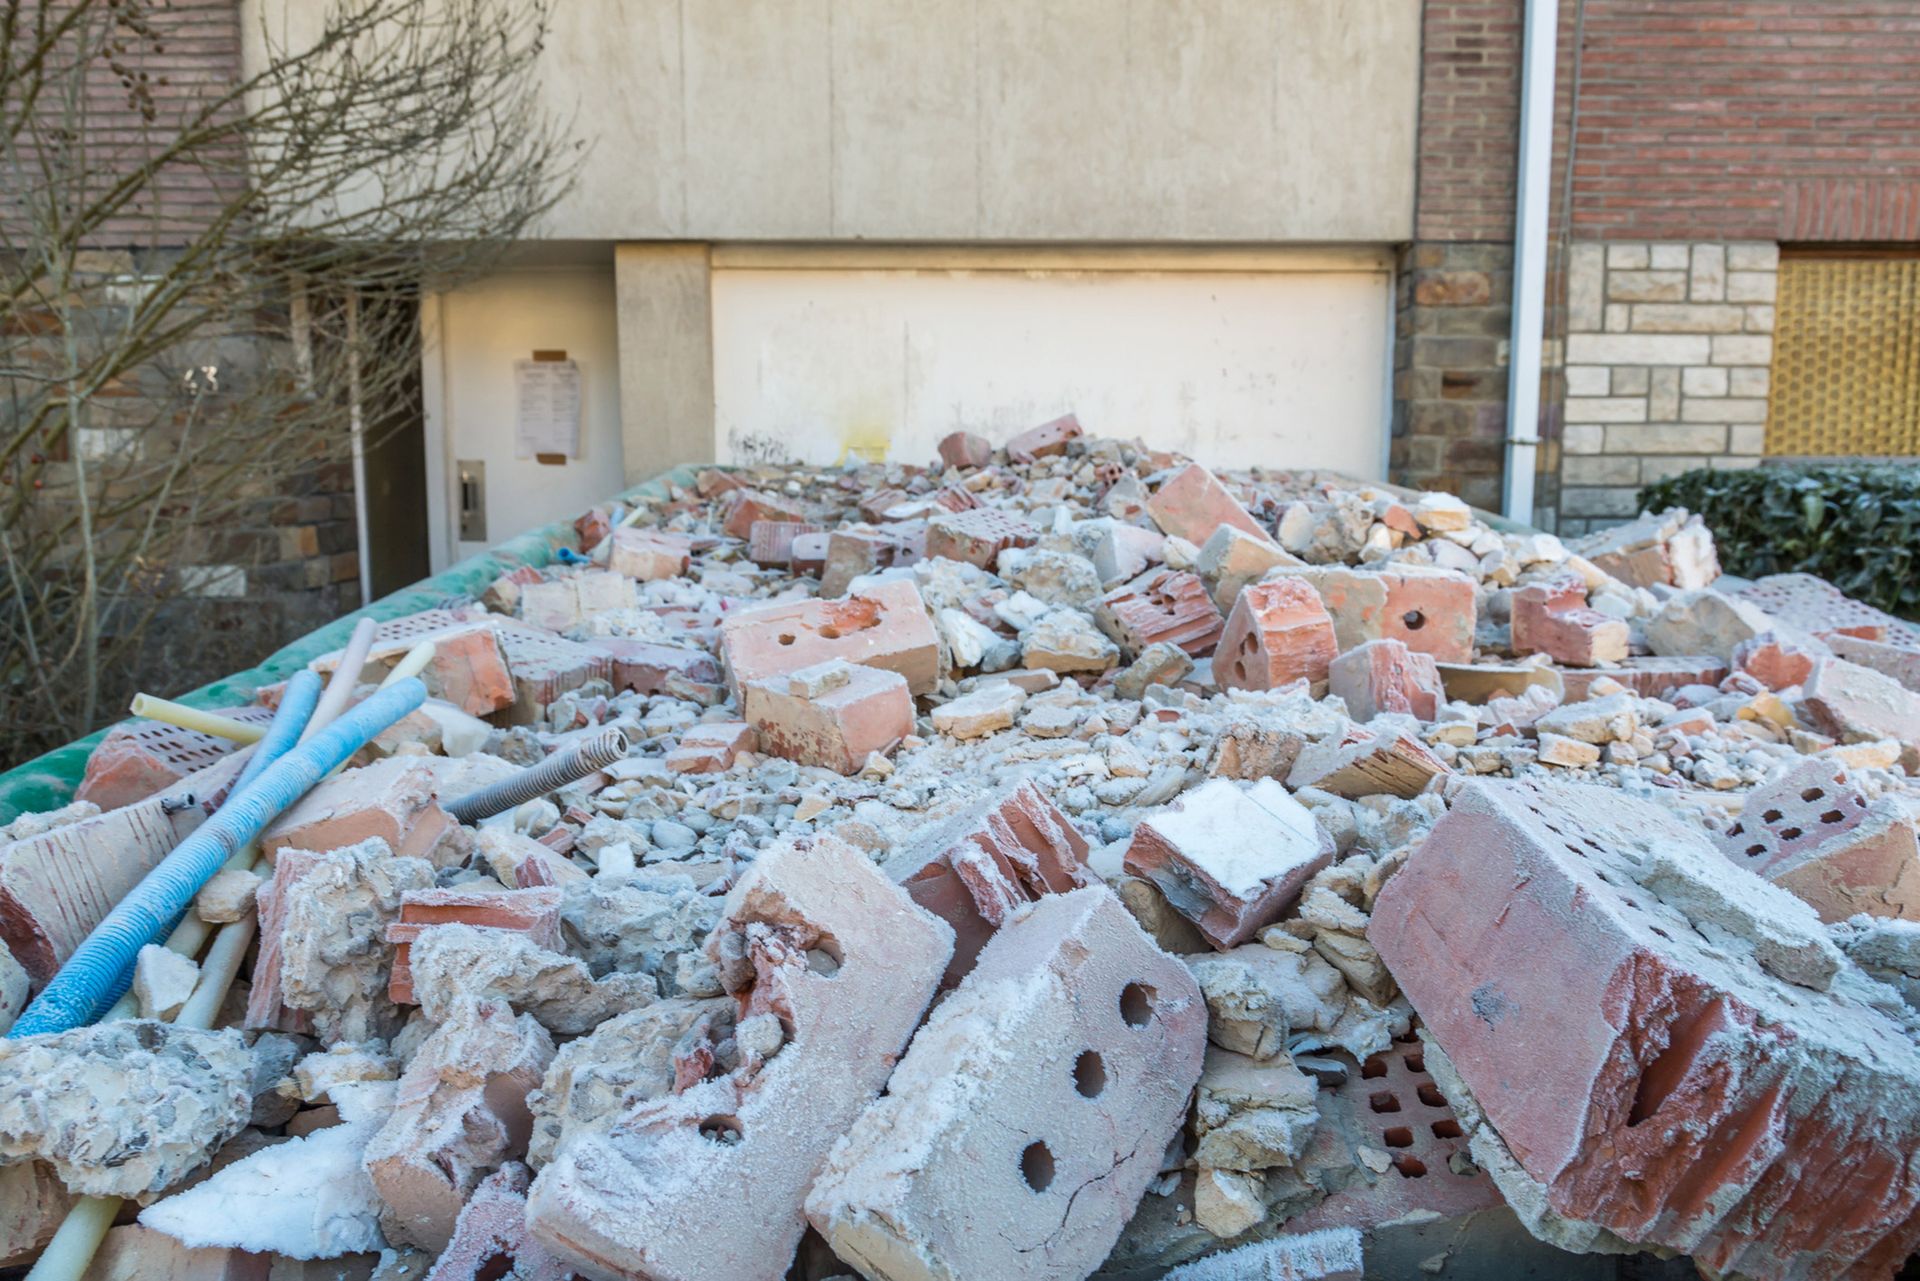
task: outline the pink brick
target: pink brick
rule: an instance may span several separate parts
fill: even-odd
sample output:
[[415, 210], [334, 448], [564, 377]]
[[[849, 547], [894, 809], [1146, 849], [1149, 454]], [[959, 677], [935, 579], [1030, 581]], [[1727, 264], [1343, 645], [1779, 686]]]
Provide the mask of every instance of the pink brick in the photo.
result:
[[1095, 882], [1086, 865], [1088, 843], [1036, 785], [1024, 781], [971, 806], [897, 849], [882, 867], [890, 878], [903, 886], [917, 904], [945, 920], [955, 932], [955, 947], [941, 987], [953, 988], [974, 965], [982, 948], [1011, 911], [1048, 893], [1062, 893]]
[[762, 750], [789, 760], [851, 774], [858, 772], [871, 752], [887, 753], [913, 730], [914, 705], [905, 679], [896, 673], [835, 659], [799, 671], [747, 681], [742, 701], [743, 715], [755, 730]]
[[992, 461], [993, 447], [986, 438], [969, 432], [957, 431], [942, 438], [937, 447], [939, 456], [945, 466], [955, 468], [973, 468], [984, 467]]
[[949, 559], [991, 569], [1002, 550], [1033, 546], [1040, 533], [1033, 525], [1013, 514], [996, 508], [981, 507], [938, 516], [928, 522], [926, 552], [928, 559]]
[[756, 521], [750, 531], [748, 542], [748, 557], [758, 566], [788, 568], [793, 560], [793, 543], [795, 538], [804, 534], [821, 532], [821, 526], [812, 523], [791, 521]]
[[[383, 623], [377, 628], [362, 680], [376, 683], [418, 643], [429, 640], [435, 644], [435, 656], [420, 675], [430, 695], [457, 706], [471, 715], [484, 716], [512, 705], [514, 698], [512, 676], [493, 622], [437, 609]], [[309, 667], [323, 676], [331, 675], [344, 653], [338, 649], [313, 660]]]
[[611, 683], [616, 691], [628, 690], [649, 695], [667, 692], [675, 681], [710, 685], [720, 683], [722, 675], [719, 663], [705, 651], [683, 646], [667, 645], [624, 638], [597, 638], [581, 643], [608, 656]]
[[1444, 569], [1408, 565], [1375, 571], [1333, 566], [1282, 567], [1273, 573], [1307, 581], [1318, 591], [1332, 620], [1339, 650], [1346, 651], [1375, 638], [1398, 639], [1415, 652], [1428, 654], [1438, 662], [1463, 663], [1471, 660], [1477, 611], [1474, 582], [1464, 574]]
[[514, 696], [513, 703], [501, 715], [508, 724], [530, 724], [538, 720], [555, 699], [593, 679], [607, 679], [611, 672], [611, 660], [605, 652], [504, 618], [493, 623], [510, 670]]
[[1420, 741], [1405, 733], [1383, 734], [1356, 728], [1347, 740], [1316, 743], [1302, 750], [1288, 774], [1287, 785], [1296, 790], [1311, 786], [1350, 798], [1384, 794], [1408, 798], [1418, 795], [1436, 778], [1452, 771]]
[[1765, 576], [1737, 593], [1737, 597], [1754, 605], [1787, 626], [1822, 638], [1836, 633], [1867, 640], [1912, 645], [1920, 642], [1920, 628], [1845, 595], [1829, 582], [1812, 574], [1790, 573]]
[[1359, 721], [1369, 721], [1382, 713], [1402, 713], [1427, 722], [1435, 718], [1444, 694], [1438, 666], [1430, 655], [1410, 651], [1402, 641], [1378, 638], [1337, 656], [1329, 666], [1329, 693], [1345, 701], [1350, 716]]
[[685, 732], [665, 759], [667, 768], [677, 773], [720, 773], [730, 769], [742, 754], [758, 750], [758, 737], [752, 726], [741, 720], [696, 725]]
[[1156, 642], [1175, 644], [1192, 657], [1204, 656], [1213, 650], [1224, 628], [1224, 619], [1199, 576], [1187, 571], [1162, 570], [1143, 580], [1130, 583], [1103, 596], [1096, 606], [1096, 614], [1105, 630], [1125, 649], [1135, 655]]
[[583, 513], [574, 523], [578, 544], [578, 550], [584, 553], [590, 552], [610, 535], [613, 529], [610, 512], [606, 507], [596, 506]]
[[[88, 756], [85, 775], [74, 794], [74, 800], [90, 802], [108, 811], [141, 800], [177, 783], [190, 774], [215, 764], [240, 748], [236, 741], [155, 721], [129, 721], [113, 728]], [[273, 711], [262, 707], [218, 709], [218, 714], [248, 723], [263, 725], [271, 720]]]
[[1703, 1269], [1764, 1277], [1889, 1275], [1920, 1243], [1920, 1184], [1903, 1175], [1920, 1140], [1920, 1051], [1876, 1003], [1883, 998], [1837, 952], [1805, 905], [1720, 861], [1701, 832], [1657, 805], [1594, 786], [1471, 783], [1379, 895], [1368, 934], [1514, 1164], [1493, 1170], [1511, 1199], [1538, 1196], [1554, 1214], [1692, 1254]]
[[1558, 664], [1583, 667], [1623, 662], [1628, 656], [1628, 627], [1626, 622], [1587, 607], [1585, 586], [1577, 579], [1563, 578], [1519, 588], [1511, 594], [1511, 648], [1516, 655], [1546, 653]]
[[512, 1265], [507, 1275], [515, 1281], [568, 1281], [573, 1272], [530, 1237], [525, 1223], [526, 1195], [532, 1176], [524, 1164], [512, 1160], [483, 1179], [460, 1211], [449, 1246], [436, 1259], [423, 1281], [490, 1281], [502, 1275], [498, 1270], [504, 1262]]
[[1229, 525], [1266, 543], [1272, 543], [1272, 537], [1209, 470], [1197, 463], [1189, 463], [1162, 483], [1149, 499], [1148, 510], [1154, 521], [1165, 534], [1185, 539], [1200, 548], [1221, 525]]
[[367, 1144], [365, 1169], [386, 1207], [381, 1223], [389, 1240], [438, 1252], [450, 1246], [463, 1205], [485, 1177], [508, 1162], [524, 1158], [533, 1122], [525, 1098], [539, 1083], [554, 1054], [552, 1039], [530, 1014], [517, 1015], [503, 1000], [479, 999], [440, 1026], [422, 1043], [397, 1085], [394, 1112]]
[[220, 805], [242, 764], [231, 755], [146, 799], [0, 847], [0, 938], [37, 986], [53, 976], [77, 946], [158, 862]]
[[825, 532], [796, 535], [792, 543], [790, 565], [792, 572], [798, 575], [820, 575], [824, 571], [831, 541], [834, 536]]
[[1214, 947], [1224, 950], [1249, 940], [1259, 930], [1275, 921], [1299, 896], [1307, 880], [1330, 863], [1336, 847], [1308, 810], [1275, 781], [1265, 778], [1244, 789], [1225, 779], [1213, 779], [1138, 821], [1122, 864], [1128, 873], [1153, 882], [1176, 910], [1191, 920]]
[[1717, 686], [1728, 674], [1727, 664], [1709, 655], [1675, 657], [1631, 656], [1620, 665], [1599, 669], [1556, 669], [1563, 682], [1564, 702], [1584, 701], [1591, 685], [1601, 679], [1615, 680], [1642, 697], [1659, 697], [1686, 685]]
[[1068, 442], [1083, 435], [1082, 429], [1075, 415], [1070, 413], [1018, 434], [1010, 439], [1005, 447], [1008, 458], [1016, 463], [1030, 463], [1040, 457], [1062, 454], [1066, 452]]
[[321, 782], [265, 829], [260, 839], [261, 850], [271, 859], [288, 848], [325, 852], [377, 837], [387, 843], [395, 855], [424, 857], [455, 824], [437, 803], [434, 771], [415, 757], [394, 757], [357, 769], [349, 769]]
[[932, 692], [939, 679], [938, 641], [918, 589], [910, 582], [889, 582], [844, 598], [770, 606], [734, 615], [720, 624], [720, 651], [736, 695], [748, 681], [784, 674], [834, 658], [898, 673], [905, 677], [913, 695]]
[[614, 530], [608, 563], [611, 572], [641, 581], [663, 580], [683, 576], [688, 572], [691, 553], [691, 540], [685, 536], [662, 531], [633, 527]]
[[882, 1088], [927, 1007], [951, 952], [952, 932], [882, 876], [865, 854], [828, 836], [781, 846], [761, 856], [727, 895], [723, 919], [707, 943], [745, 1018], [776, 1011], [789, 1036], [779, 1054], [630, 1107], [615, 1127], [570, 1136], [540, 1173], [530, 1192], [527, 1221], [535, 1239], [586, 1274], [666, 1281], [778, 1281], [786, 1275], [805, 1227], [802, 1203], [831, 1146]]
[[1738, 818], [1714, 838], [1728, 859], [1792, 892], [1811, 905], [1824, 921], [1834, 923], [1859, 914], [1920, 920], [1920, 844], [1904, 807], [1891, 797], [1871, 802], [1841, 767], [1829, 761], [1809, 757], [1748, 794]]
[[1742, 642], [1734, 648], [1731, 658], [1734, 669], [1752, 676], [1769, 689], [1776, 691], [1803, 685], [1811, 674], [1818, 655], [1812, 651], [1771, 633], [1765, 633]]
[[243, 1026], [252, 1029], [307, 1032], [312, 1021], [306, 1012], [292, 1010], [281, 1001], [282, 939], [293, 887], [323, 858], [321, 852], [290, 848], [282, 850], [273, 861], [271, 875], [259, 888], [257, 896], [258, 940]]
[[1213, 658], [1214, 681], [1222, 688], [1260, 690], [1279, 688], [1297, 680], [1324, 681], [1336, 650], [1332, 621], [1317, 592], [1301, 579], [1280, 579], [1243, 588], [1217, 642]]
[[807, 522], [810, 513], [796, 500], [754, 489], [740, 489], [731, 492], [725, 501], [725, 514], [721, 531], [730, 537], [743, 540], [748, 538], [753, 522], [761, 520]]
[[1920, 692], [1920, 649], [1841, 635], [1830, 635], [1827, 640], [1834, 653], [1841, 658], [1891, 677], [1909, 690]]
[[1804, 683], [1801, 707], [1820, 731], [1845, 742], [1891, 738], [1899, 741], [1910, 758], [1920, 744], [1920, 696], [1881, 673], [1838, 659], [1822, 659]]
[[1199, 1078], [1206, 1039], [1207, 1010], [1192, 974], [1153, 945], [1109, 889], [1097, 886], [1045, 897], [1015, 914], [987, 947], [967, 980], [933, 1012], [888, 1083], [888, 1094], [857, 1120], [807, 1197], [807, 1217], [837, 1254], [864, 1275], [893, 1281], [934, 1276], [1002, 1281], [1086, 1277], [1107, 1257], [1185, 1120], [1188, 1097]]
[[423, 930], [442, 924], [460, 924], [525, 934], [544, 949], [560, 949], [560, 890], [544, 887], [539, 888], [488, 891], [442, 888], [408, 893], [402, 898], [398, 919], [387, 927], [386, 941], [395, 945], [388, 997], [396, 1004], [416, 1004], [410, 964], [411, 947]]

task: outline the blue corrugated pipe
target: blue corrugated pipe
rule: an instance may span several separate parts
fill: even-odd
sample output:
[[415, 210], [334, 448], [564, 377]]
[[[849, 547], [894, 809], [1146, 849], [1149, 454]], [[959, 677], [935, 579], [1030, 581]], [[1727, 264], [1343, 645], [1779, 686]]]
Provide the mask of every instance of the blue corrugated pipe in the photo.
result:
[[[267, 731], [255, 745], [244, 766], [227, 791], [228, 799], [238, 796], [272, 763], [296, 745], [315, 711], [321, 694], [321, 682], [316, 673], [303, 669], [288, 680], [274, 718]], [[128, 964], [101, 998], [108, 1007], [117, 1002], [132, 984], [136, 965]], [[169, 936], [189, 909], [183, 907], [154, 941]]]
[[95, 928], [8, 1032], [9, 1037], [58, 1032], [92, 1022], [118, 997], [113, 988], [146, 943], [158, 941], [203, 885], [245, 843], [257, 837], [271, 821], [383, 730], [422, 705], [427, 693], [419, 678], [409, 678], [373, 695], [314, 736], [263, 768], [245, 791], [232, 795], [224, 806], [161, 861]]

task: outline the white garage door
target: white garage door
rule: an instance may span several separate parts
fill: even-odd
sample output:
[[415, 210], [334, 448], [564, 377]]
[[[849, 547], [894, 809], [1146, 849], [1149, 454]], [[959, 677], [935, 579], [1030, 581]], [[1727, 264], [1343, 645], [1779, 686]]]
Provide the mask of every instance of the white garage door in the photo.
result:
[[1205, 260], [1205, 269], [1003, 269], [717, 266], [712, 285], [717, 452], [726, 462], [789, 459], [831, 464], [855, 456], [922, 463], [933, 459], [937, 440], [958, 428], [995, 440], [1072, 410], [1091, 434], [1132, 437], [1221, 466], [1315, 466], [1378, 477], [1385, 456], [1391, 268], [1385, 252]]

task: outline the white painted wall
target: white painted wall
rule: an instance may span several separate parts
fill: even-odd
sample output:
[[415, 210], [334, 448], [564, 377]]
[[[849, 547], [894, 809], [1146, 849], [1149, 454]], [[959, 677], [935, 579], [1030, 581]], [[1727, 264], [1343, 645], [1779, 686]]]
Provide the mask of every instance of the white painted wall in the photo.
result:
[[[425, 372], [432, 539], [435, 569], [552, 520], [572, 517], [623, 487], [615, 285], [611, 261], [603, 267], [510, 270], [433, 299], [427, 310], [429, 346]], [[541, 350], [564, 350], [580, 367], [582, 379], [581, 456], [557, 467], [515, 457], [515, 362]], [[487, 463], [488, 530], [486, 542], [458, 540], [455, 460], [479, 457]]]
[[712, 287], [713, 363], [717, 457], [726, 462], [782, 457], [829, 464], [852, 454], [921, 463], [934, 459], [937, 440], [957, 428], [976, 431], [996, 441], [1071, 409], [1089, 433], [1139, 438], [1214, 465], [1327, 466], [1370, 478], [1382, 475], [1392, 285], [1387, 258], [1380, 253], [1322, 269], [1248, 271], [715, 269]]

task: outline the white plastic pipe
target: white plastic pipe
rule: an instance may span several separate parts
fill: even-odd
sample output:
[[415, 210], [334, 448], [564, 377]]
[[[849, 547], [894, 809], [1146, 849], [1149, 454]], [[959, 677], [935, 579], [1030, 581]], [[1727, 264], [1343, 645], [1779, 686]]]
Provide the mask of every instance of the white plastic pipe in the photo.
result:
[[1513, 271], [1507, 447], [1504, 462], [1503, 515], [1532, 523], [1540, 409], [1540, 388], [1544, 331], [1557, 43], [1558, 0], [1526, 0]]
[[267, 726], [246, 722], [141, 693], [135, 695], [129, 706], [130, 713], [137, 717], [155, 720], [244, 744], [255, 743], [265, 735]]
[[345, 304], [349, 374], [349, 415], [351, 454], [361, 603], [365, 607], [372, 599], [370, 533], [367, 494], [365, 436], [360, 339], [359, 299], [357, 290], [349, 290]]
[[409, 650], [380, 683], [379, 688], [384, 689], [405, 678], [419, 675], [432, 661], [436, 652], [436, 643], [431, 641], [422, 641]]
[[301, 737], [301, 743], [308, 740], [344, 711], [357, 685], [378, 626], [371, 617], [363, 617], [356, 624], [338, 666], [332, 674]]

